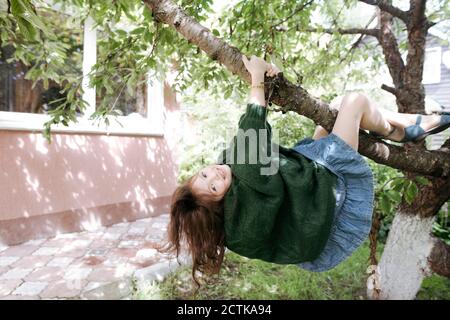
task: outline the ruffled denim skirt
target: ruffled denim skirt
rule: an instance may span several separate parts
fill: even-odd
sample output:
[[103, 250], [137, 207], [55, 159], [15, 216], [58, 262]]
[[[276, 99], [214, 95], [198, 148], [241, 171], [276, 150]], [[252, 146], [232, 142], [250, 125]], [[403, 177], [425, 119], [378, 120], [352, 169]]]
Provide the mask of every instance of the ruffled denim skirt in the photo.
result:
[[331, 134], [318, 140], [308, 138], [298, 142], [292, 149], [304, 156], [327, 168], [337, 176], [336, 195], [336, 207], [334, 220], [329, 238], [322, 253], [313, 261], [298, 264], [299, 267], [310, 271], [320, 272], [326, 271], [333, 268], [350, 256], [366, 239], [371, 229], [374, 194], [374, 184], [371, 169], [361, 155], [335, 134]]

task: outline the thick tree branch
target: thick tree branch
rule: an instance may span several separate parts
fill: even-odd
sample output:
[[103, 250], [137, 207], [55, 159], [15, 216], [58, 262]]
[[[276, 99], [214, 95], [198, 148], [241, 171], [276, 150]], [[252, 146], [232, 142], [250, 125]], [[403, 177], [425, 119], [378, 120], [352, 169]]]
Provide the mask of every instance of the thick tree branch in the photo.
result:
[[428, 259], [429, 264], [432, 271], [440, 275], [445, 277], [450, 278], [450, 246], [446, 244], [442, 241], [437, 238], [431, 253]]
[[360, 0], [358, 1], [363, 2], [370, 5], [378, 6], [381, 10], [386, 12], [392, 15], [393, 16], [398, 18], [405, 22], [405, 24], [408, 24], [409, 19], [408, 12], [402, 10], [388, 3], [388, 1], [382, 0]]
[[410, 14], [411, 12], [410, 24], [415, 26], [419, 26], [426, 22], [425, 10], [426, 8], [426, 0], [410, 0]]
[[373, 36], [378, 38], [379, 33], [380, 29], [375, 28], [371, 29], [361, 28], [357, 28], [341, 29], [343, 28], [333, 29], [307, 28], [299, 31], [314, 32], [333, 34], [337, 33], [342, 34], [359, 34]]
[[380, 35], [378, 39], [383, 51], [389, 71], [396, 89], [403, 87], [404, 77], [404, 72], [405, 66], [402, 58], [400, 52], [396, 38], [392, 30], [392, 16], [388, 13], [384, 12], [380, 12], [380, 29], [381, 27]]
[[407, 27], [408, 33], [408, 41], [409, 45], [407, 57], [407, 62], [405, 70], [405, 91], [413, 94], [412, 98], [416, 101], [415, 106], [417, 107], [407, 110], [412, 113], [424, 111], [425, 101], [425, 91], [422, 84], [424, 63], [425, 57], [426, 37], [428, 29], [427, 20], [425, 16], [426, 0], [410, 0], [410, 7], [411, 17], [410, 22]]
[[437, 22], [427, 21], [426, 25], [426, 29], [429, 30], [429, 29], [439, 23]]
[[381, 89], [382, 89], [394, 95], [397, 95], [398, 91], [394, 88], [386, 85], [384, 83], [381, 87]]
[[245, 81], [250, 82], [250, 75], [246, 70], [242, 61], [242, 55], [238, 49], [227, 44], [213, 35], [211, 31], [199, 24], [196, 20], [189, 16], [178, 6], [171, 1], [167, 0], [142, 0], [153, 13], [154, 19], [159, 22], [165, 23], [175, 28], [185, 39], [194, 44], [207, 54], [212, 60], [216, 60], [234, 74], [241, 76]]
[[[196, 45], [213, 59], [224, 65], [230, 71], [250, 83], [250, 77], [242, 62], [242, 55], [238, 49], [230, 46], [222, 40], [217, 38], [207, 29], [199, 24], [196, 20], [189, 16], [179, 7], [170, 0], [144, 0], [145, 4], [152, 10], [156, 20], [167, 24], [173, 27], [186, 39]], [[421, 150], [388, 144], [361, 132], [359, 151], [364, 155], [379, 163], [385, 164], [398, 169], [436, 177], [450, 176], [450, 157], [444, 152]], [[314, 98], [304, 89], [291, 83], [280, 74], [275, 81], [275, 86], [272, 101], [287, 111], [294, 111], [311, 119], [330, 131], [333, 126], [337, 114], [336, 110], [330, 110], [327, 104]]]

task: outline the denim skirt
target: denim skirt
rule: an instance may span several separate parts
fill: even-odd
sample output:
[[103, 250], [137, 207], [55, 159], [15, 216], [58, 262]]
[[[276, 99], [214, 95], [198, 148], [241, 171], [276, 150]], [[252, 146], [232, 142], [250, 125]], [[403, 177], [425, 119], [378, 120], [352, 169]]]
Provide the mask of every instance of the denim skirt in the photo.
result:
[[292, 148], [297, 152], [325, 167], [337, 176], [336, 195], [336, 206], [334, 220], [329, 238], [322, 253], [315, 260], [298, 264], [299, 267], [310, 271], [320, 272], [325, 271], [333, 268], [350, 256], [366, 239], [371, 229], [374, 194], [374, 185], [372, 171], [362, 156], [339, 137], [333, 133], [323, 138], [316, 140], [309, 138], [300, 141]]

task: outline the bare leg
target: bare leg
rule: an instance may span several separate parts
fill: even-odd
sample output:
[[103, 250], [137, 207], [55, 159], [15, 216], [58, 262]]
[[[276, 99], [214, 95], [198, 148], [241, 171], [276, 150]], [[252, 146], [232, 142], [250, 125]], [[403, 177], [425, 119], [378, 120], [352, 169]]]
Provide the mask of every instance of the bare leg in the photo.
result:
[[364, 95], [357, 93], [350, 93], [344, 97], [343, 101], [332, 132], [342, 139], [353, 148], [357, 151], [359, 140], [359, 130], [360, 128], [378, 133], [382, 135], [387, 135], [392, 131], [393, 127], [384, 116]]
[[[319, 125], [317, 125], [314, 133], [312, 139], [317, 140], [321, 138], [326, 137], [329, 133], [328, 131], [321, 126]], [[332, 109], [339, 110], [339, 109], [341, 105], [342, 96], [341, 96], [332, 100], [329, 105], [330, 109]]]
[[[383, 136], [389, 136], [389, 140], [400, 141], [404, 136], [404, 128], [415, 124], [418, 115], [412, 114], [397, 113], [378, 108], [374, 104], [369, 101], [367, 97], [359, 93], [350, 93], [344, 97], [340, 110], [333, 129], [333, 133], [339, 136], [357, 151], [358, 145], [359, 129], [368, 130], [379, 134]], [[431, 115], [427, 116], [422, 116], [422, 121], [421, 126], [424, 130], [428, 130], [439, 124], [440, 120], [440, 116], [436, 115]], [[395, 127], [394, 133], [391, 133]]]
[[[379, 108], [364, 95], [359, 93], [351, 93], [344, 96], [341, 103], [334, 101], [330, 104], [330, 108], [339, 109], [339, 113], [332, 131], [357, 150], [359, 129], [367, 130], [375, 132], [383, 136], [389, 136], [389, 140], [400, 141], [404, 136], [404, 128], [415, 124], [418, 115], [414, 114], [407, 114], [394, 112]], [[422, 116], [422, 121], [421, 126], [424, 130], [428, 130], [436, 126], [440, 120], [440, 116], [436, 115], [431, 115], [427, 116]], [[314, 134], [313, 139], [318, 139], [327, 135], [328, 133], [323, 127], [317, 126]]]
[[[389, 139], [396, 141], [400, 141], [405, 135], [404, 129], [409, 126], [415, 124], [418, 116], [417, 114], [413, 114], [399, 113], [386, 110], [380, 108], [379, 110], [383, 115], [386, 120], [393, 126], [396, 127], [396, 131], [391, 136], [390, 134]], [[422, 115], [422, 120], [420, 126], [426, 131], [431, 129], [438, 125], [440, 121], [440, 115]]]
[[317, 140], [322, 139], [320, 138], [326, 137], [329, 133], [328, 131], [323, 128], [324, 127], [317, 125], [319, 126], [316, 126], [312, 139]]

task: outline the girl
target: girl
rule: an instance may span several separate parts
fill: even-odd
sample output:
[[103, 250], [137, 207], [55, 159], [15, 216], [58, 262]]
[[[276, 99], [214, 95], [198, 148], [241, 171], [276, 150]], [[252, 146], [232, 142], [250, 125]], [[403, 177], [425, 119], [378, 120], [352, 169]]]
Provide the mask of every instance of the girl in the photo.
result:
[[[364, 95], [357, 93], [346, 94], [340, 104], [339, 112], [331, 134], [318, 126], [312, 139], [302, 140], [290, 149], [279, 146], [279, 152], [269, 152], [271, 163], [277, 163], [277, 170], [269, 174], [262, 174], [261, 152], [267, 152], [271, 144], [271, 125], [267, 123], [263, 82], [265, 73], [271, 78], [279, 72], [277, 68], [254, 56], [249, 60], [243, 55], [243, 61], [252, 78], [249, 102], [245, 113], [240, 119], [238, 132], [229, 148], [222, 153], [218, 163], [204, 168], [175, 190], [172, 199], [168, 232], [169, 250], [175, 251], [178, 257], [184, 242], [192, 257], [193, 263], [192, 275], [196, 282], [195, 272], [218, 273], [222, 264], [225, 247], [243, 256], [281, 264], [296, 264], [302, 268], [313, 271], [323, 271], [331, 269], [348, 257], [366, 238], [370, 230], [373, 205], [373, 179], [371, 171], [363, 158], [358, 152], [358, 135], [360, 128], [392, 140], [404, 142], [423, 139], [427, 135], [450, 126], [450, 116], [401, 114], [377, 109]], [[250, 130], [261, 131], [267, 135], [256, 134], [258, 147], [256, 163], [250, 163], [247, 159], [254, 155], [249, 142], [244, 135], [245, 149], [238, 148], [239, 135]], [[244, 152], [245, 164], [237, 161], [239, 151]], [[332, 107], [338, 106], [335, 102]]]

